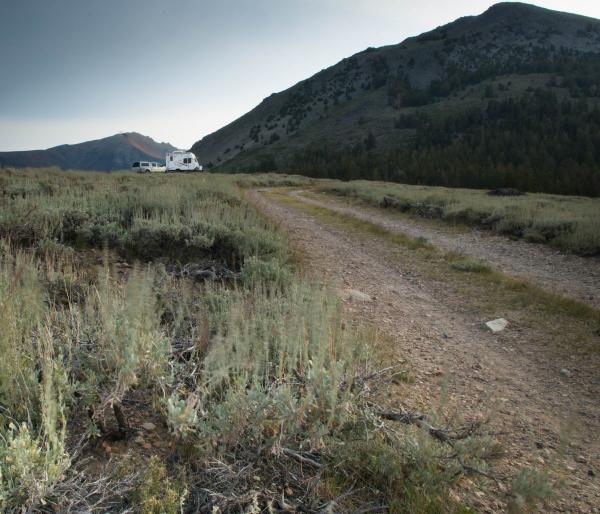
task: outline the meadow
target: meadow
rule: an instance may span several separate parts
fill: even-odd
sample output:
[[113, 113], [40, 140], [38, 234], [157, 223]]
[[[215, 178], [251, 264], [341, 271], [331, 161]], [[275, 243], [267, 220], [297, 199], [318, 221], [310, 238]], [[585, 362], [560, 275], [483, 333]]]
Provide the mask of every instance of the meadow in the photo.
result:
[[347, 182], [331, 181], [320, 182], [318, 186], [323, 191], [358, 200], [367, 204], [449, 223], [478, 227], [511, 237], [522, 238], [530, 242], [547, 244], [568, 252], [583, 255], [600, 255], [600, 231], [595, 223], [600, 215], [600, 199], [593, 198], [530, 193], [518, 196], [492, 196], [485, 190], [419, 186], [360, 180]]
[[[379, 357], [376, 331], [347, 318], [334, 294], [300, 274], [284, 237], [245, 201], [238, 184], [257, 186], [299, 184], [304, 179], [266, 176], [100, 174], [51, 170], [1, 170], [0, 175], [0, 511], [6, 512], [139, 512], [143, 513], [309, 511], [469, 512], [450, 491], [464, 473], [484, 473], [497, 443], [482, 430], [449, 442], [419, 419], [408, 416], [382, 420], [380, 399], [397, 378], [396, 370]], [[526, 471], [515, 480], [522, 501], [534, 477]]]

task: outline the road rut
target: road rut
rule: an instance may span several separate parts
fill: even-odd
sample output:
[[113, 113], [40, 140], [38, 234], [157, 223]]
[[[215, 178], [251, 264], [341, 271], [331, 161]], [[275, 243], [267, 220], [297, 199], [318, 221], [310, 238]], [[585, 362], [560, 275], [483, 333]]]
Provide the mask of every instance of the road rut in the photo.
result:
[[414, 238], [423, 237], [434, 245], [447, 251], [458, 252], [470, 257], [488, 262], [497, 270], [514, 278], [520, 279], [539, 286], [549, 291], [576, 299], [600, 309], [600, 257], [585, 257], [564, 253], [544, 245], [531, 243], [523, 240], [513, 240], [484, 231], [473, 229], [451, 233], [411, 219], [406, 216], [379, 212], [375, 209], [354, 207], [328, 197], [326, 202], [303, 196], [301, 191], [292, 191], [290, 195], [312, 205], [324, 207], [339, 213], [351, 215], [359, 219], [373, 223], [395, 233], [402, 233]]

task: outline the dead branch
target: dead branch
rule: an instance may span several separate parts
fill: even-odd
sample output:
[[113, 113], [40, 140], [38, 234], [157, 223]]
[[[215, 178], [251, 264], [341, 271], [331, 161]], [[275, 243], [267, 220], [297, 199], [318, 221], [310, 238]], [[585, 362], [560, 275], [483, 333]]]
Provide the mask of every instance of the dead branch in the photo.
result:
[[462, 472], [466, 474], [479, 475], [484, 477], [495, 482], [496, 486], [500, 487], [500, 482], [501, 484], [502, 477], [495, 476], [464, 463], [462, 459], [457, 455], [456, 457], [462, 469]]
[[317, 468], [323, 468], [323, 464], [320, 463], [313, 459], [288, 448], [282, 448], [281, 450], [284, 454], [293, 458], [305, 464], [307, 464]]
[[378, 413], [378, 416], [383, 419], [401, 422], [408, 425], [415, 425], [425, 430], [434, 438], [444, 443], [451, 444], [456, 441], [468, 438], [475, 432], [479, 425], [478, 423], [471, 424], [457, 432], [450, 432], [446, 430], [432, 426], [426, 419], [425, 415], [418, 413], [413, 413], [408, 411], [394, 412], [389, 412], [383, 411]]
[[[415, 425], [425, 430], [434, 438], [448, 445], [454, 449], [457, 441], [465, 439], [474, 434], [479, 427], [480, 423], [474, 422], [467, 425], [456, 432], [450, 432], [433, 426], [427, 422], [424, 415], [419, 413], [413, 413], [406, 411], [400, 412], [379, 412], [378, 415], [383, 419], [398, 421], [405, 424]], [[469, 465], [462, 460], [458, 452], [451, 455], [447, 456], [448, 459], [456, 459], [461, 468], [458, 474], [465, 473], [463, 474], [479, 475], [495, 482], [498, 487], [501, 479], [493, 475]]]

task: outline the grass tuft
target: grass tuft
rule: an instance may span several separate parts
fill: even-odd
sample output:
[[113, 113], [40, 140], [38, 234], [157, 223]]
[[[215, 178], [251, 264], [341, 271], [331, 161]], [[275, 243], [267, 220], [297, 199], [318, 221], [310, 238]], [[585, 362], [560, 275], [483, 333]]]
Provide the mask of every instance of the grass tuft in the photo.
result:
[[450, 266], [454, 269], [458, 271], [472, 273], [490, 273], [491, 269], [489, 265], [483, 262], [476, 260], [466, 258], [462, 258], [451, 262]]

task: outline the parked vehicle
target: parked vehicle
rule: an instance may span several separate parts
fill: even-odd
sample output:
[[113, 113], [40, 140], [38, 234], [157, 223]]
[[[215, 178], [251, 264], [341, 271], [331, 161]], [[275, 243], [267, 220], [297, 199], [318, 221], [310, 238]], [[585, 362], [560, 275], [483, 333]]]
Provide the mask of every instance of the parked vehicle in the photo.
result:
[[202, 165], [200, 165], [195, 155], [191, 152], [180, 150], [174, 151], [166, 154], [166, 171], [202, 171]]
[[167, 168], [163, 165], [156, 162], [144, 161], [140, 161], [138, 162], [134, 162], [131, 169], [139, 173], [160, 172], [165, 172]]

